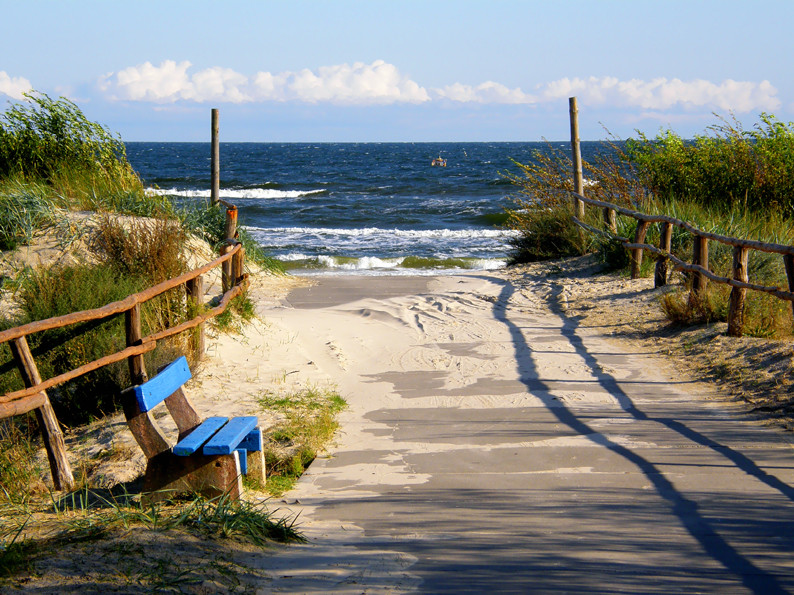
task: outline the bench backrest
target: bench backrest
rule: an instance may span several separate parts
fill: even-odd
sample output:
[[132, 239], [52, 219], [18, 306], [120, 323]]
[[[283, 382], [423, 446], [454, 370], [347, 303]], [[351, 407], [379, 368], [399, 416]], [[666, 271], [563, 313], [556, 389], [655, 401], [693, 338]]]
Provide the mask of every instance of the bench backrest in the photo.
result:
[[149, 411], [159, 404], [182, 386], [188, 380], [192, 377], [186, 358], [182, 356], [161, 370], [156, 376], [144, 383], [134, 387], [133, 392], [140, 408], [144, 412]]

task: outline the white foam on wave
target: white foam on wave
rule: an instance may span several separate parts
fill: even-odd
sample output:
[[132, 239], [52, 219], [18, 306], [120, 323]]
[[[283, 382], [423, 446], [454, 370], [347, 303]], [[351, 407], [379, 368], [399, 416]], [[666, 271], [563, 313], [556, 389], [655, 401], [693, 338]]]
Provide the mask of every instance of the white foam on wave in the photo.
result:
[[346, 270], [362, 270], [385, 269], [392, 269], [398, 267], [405, 259], [401, 257], [395, 258], [361, 257], [352, 261], [346, 260], [341, 261], [333, 257], [325, 256], [321, 256], [317, 259], [328, 268]]
[[[290, 190], [281, 190], [265, 188], [252, 188], [248, 189], [220, 189], [220, 198], [225, 199], [264, 199], [297, 198], [325, 192], [323, 189], [318, 189], [306, 191]], [[174, 188], [170, 189], [156, 189], [148, 188], [147, 193], [155, 195], [177, 196], [188, 198], [210, 198], [211, 194], [210, 190], [179, 190]]]
[[445, 229], [423, 230], [408, 230], [373, 228], [358, 228], [352, 229], [336, 228], [288, 227], [274, 228], [264, 228], [252, 226], [246, 226], [249, 230], [260, 233], [290, 234], [303, 235], [356, 237], [371, 236], [387, 236], [412, 239], [431, 239], [435, 238], [446, 239], [491, 238], [516, 237], [520, 232], [513, 230], [489, 229], [471, 229], [455, 230]]
[[506, 261], [500, 258], [490, 259], [486, 258], [474, 259], [456, 259], [465, 262], [465, 266], [445, 266], [445, 259], [438, 259], [438, 266], [418, 267], [403, 267], [406, 257], [383, 258], [379, 257], [362, 257], [358, 258], [340, 257], [325, 255], [314, 256], [299, 252], [278, 256], [283, 262], [313, 262], [320, 267], [310, 266], [305, 270], [301, 271], [301, 274], [320, 274], [334, 272], [354, 271], [361, 272], [384, 272], [389, 271], [402, 274], [441, 274], [464, 270], [497, 270], [506, 267]]

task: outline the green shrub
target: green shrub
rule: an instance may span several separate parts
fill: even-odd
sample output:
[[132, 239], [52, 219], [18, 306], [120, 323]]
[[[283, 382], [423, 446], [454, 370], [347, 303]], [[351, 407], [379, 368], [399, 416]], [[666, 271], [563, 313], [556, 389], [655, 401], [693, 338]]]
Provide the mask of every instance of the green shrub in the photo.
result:
[[[3, 326], [8, 327], [78, 311], [95, 308], [120, 299], [141, 289], [139, 280], [120, 276], [113, 267], [105, 265], [91, 267], [76, 265], [30, 271], [22, 283], [18, 296], [23, 313], [20, 318], [4, 321]], [[28, 341], [42, 379], [54, 376], [126, 347], [124, 317], [116, 317], [105, 321], [80, 324], [29, 335]], [[128, 384], [125, 362], [121, 362], [101, 369], [54, 388], [48, 391], [57, 416], [61, 422], [70, 425], [81, 423], [116, 409], [115, 397], [120, 386]], [[23, 387], [10, 358], [10, 353], [5, 348], [3, 374], [0, 378], [0, 389], [3, 393]]]
[[583, 254], [585, 245], [579, 227], [572, 221], [570, 211], [564, 208], [556, 208], [548, 209], [536, 208], [520, 213], [520, 222], [514, 218], [513, 223], [521, 232], [519, 236], [510, 239], [511, 250], [508, 261], [508, 265], [539, 261]]
[[738, 205], [751, 210], [780, 207], [789, 209], [794, 205], [794, 123], [784, 124], [768, 114], [761, 114], [760, 121], [751, 131], [745, 131], [737, 121], [729, 122], [723, 119], [720, 124], [709, 127], [710, 134], [696, 136], [694, 141], [686, 141], [671, 130], [662, 131], [652, 140], [640, 132], [637, 139], [627, 139], [627, 154], [642, 182], [662, 200], [676, 199], [695, 202], [703, 206], [713, 206], [723, 209]]
[[44, 93], [31, 92], [25, 95], [25, 100], [11, 105], [0, 117], [0, 179], [15, 175], [22, 175], [32, 179], [50, 180], [65, 168], [70, 172], [75, 170], [127, 176], [131, 171], [126, 158], [126, 149], [120, 138], [112, 134], [102, 125], [89, 121], [75, 104], [63, 97], [54, 100]]
[[[595, 237], [583, 230], [570, 220], [574, 212], [574, 200], [570, 193], [573, 189], [571, 158], [557, 149], [549, 146], [543, 151], [533, 151], [531, 163], [515, 163], [521, 174], [506, 173], [502, 176], [515, 185], [517, 192], [512, 198], [516, 208], [507, 209], [507, 226], [521, 233], [511, 244], [513, 248], [509, 256], [510, 264], [576, 255], [603, 248], [604, 256], [607, 260], [622, 259], [620, 251], [601, 238]], [[596, 155], [592, 162], [583, 162], [583, 172], [587, 183], [585, 194], [592, 198], [634, 208], [645, 205], [648, 200], [647, 194], [633, 174], [631, 164], [618, 144], [609, 143], [604, 151]], [[584, 222], [603, 229], [602, 210], [586, 206]]]
[[311, 387], [292, 393], [264, 393], [259, 402], [264, 410], [279, 412], [284, 419], [268, 433], [263, 449], [268, 470], [267, 489], [270, 493], [277, 496], [290, 489], [301, 475], [332, 438], [338, 426], [337, 415], [348, 406], [345, 401], [335, 390]]
[[184, 256], [187, 234], [176, 221], [160, 219], [125, 219], [114, 216], [106, 215], [100, 219], [92, 245], [93, 250], [102, 256], [106, 263], [116, 268], [120, 275], [137, 277], [154, 284], [187, 272], [187, 263]]

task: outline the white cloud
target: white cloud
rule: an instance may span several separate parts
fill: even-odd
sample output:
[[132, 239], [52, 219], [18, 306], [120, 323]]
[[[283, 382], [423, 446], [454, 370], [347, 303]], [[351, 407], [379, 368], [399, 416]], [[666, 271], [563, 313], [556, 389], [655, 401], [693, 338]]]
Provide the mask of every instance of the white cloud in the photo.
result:
[[343, 104], [385, 104], [402, 102], [421, 103], [430, 99], [428, 93], [416, 83], [400, 73], [395, 66], [380, 60], [370, 64], [358, 63], [321, 67], [315, 72], [308, 69], [277, 74], [259, 72], [250, 79], [234, 70], [216, 67], [189, 74], [190, 62], [165, 61], [158, 67], [149, 62], [107, 75], [100, 82], [100, 88], [113, 99], [167, 103], [180, 101], [241, 103], [256, 101], [285, 101], [294, 100], [311, 103], [324, 102]]
[[622, 81], [613, 77], [592, 77], [585, 79], [577, 78], [571, 79], [565, 78], [537, 87], [539, 101], [550, 101], [575, 96], [592, 105], [609, 105], [615, 107], [636, 107], [653, 110], [663, 110], [679, 107], [706, 107], [722, 110], [730, 110], [740, 113], [755, 110], [774, 110], [782, 105], [777, 97], [777, 89], [767, 81], [759, 82], [726, 80], [719, 84], [704, 80], [683, 81], [679, 79], [658, 78], [648, 81], [637, 79]]
[[[106, 75], [100, 82], [100, 87], [111, 99], [151, 102], [165, 104], [181, 101], [242, 103], [268, 101], [357, 105], [415, 103], [443, 100], [461, 103], [537, 105], [575, 96], [584, 104], [652, 110], [705, 108], [741, 113], [756, 110], [775, 110], [781, 106], [776, 89], [767, 81], [758, 82], [726, 80], [720, 83], [700, 79], [689, 81], [665, 78], [620, 80], [614, 77], [566, 78], [538, 85], [531, 94], [490, 80], [475, 86], [455, 83], [429, 91], [382, 59], [368, 64], [360, 62], [278, 73], [261, 71], [250, 77], [228, 68], [214, 67], [190, 73], [191, 62], [166, 60], [157, 67], [148, 62]], [[0, 71], [0, 91], [10, 94], [4, 87], [19, 95], [19, 88], [29, 83], [23, 79], [12, 79]]]
[[510, 89], [504, 85], [491, 81], [487, 81], [475, 87], [458, 83], [434, 90], [435, 95], [440, 98], [447, 99], [458, 102], [468, 102], [498, 104], [531, 104], [536, 102], [536, 98], [523, 92], [520, 88]]
[[4, 94], [14, 99], [22, 99], [24, 93], [32, 90], [32, 86], [29, 80], [21, 77], [12, 77], [4, 71], [0, 71], [0, 94]]
[[[430, 100], [428, 92], [413, 81], [401, 74], [394, 65], [378, 60], [369, 65], [359, 62], [350, 65], [346, 64], [322, 67], [315, 73], [307, 69], [294, 73], [284, 73], [275, 78], [280, 84], [279, 90], [282, 100], [295, 99], [311, 103], [320, 102], [328, 102], [346, 104], [359, 104], [420, 103]], [[264, 98], [279, 98], [266, 96]]]

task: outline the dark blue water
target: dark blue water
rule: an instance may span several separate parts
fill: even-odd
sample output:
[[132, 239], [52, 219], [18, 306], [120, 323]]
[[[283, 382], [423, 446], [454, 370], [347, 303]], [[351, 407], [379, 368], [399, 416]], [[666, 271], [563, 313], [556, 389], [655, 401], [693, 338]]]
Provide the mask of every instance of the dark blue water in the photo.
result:
[[[515, 188], [503, 178], [502, 172], [518, 172], [513, 161], [530, 162], [533, 150], [545, 150], [546, 143], [221, 143], [221, 198], [238, 206], [240, 220], [269, 254], [302, 271], [414, 272], [425, 270], [484, 269], [502, 267], [509, 249], [510, 232], [498, 226], [499, 215], [503, 213]], [[127, 143], [128, 158], [147, 186], [159, 188], [159, 192], [191, 200], [207, 200], [210, 186], [210, 143]], [[440, 156], [446, 160], [446, 167], [431, 167], [432, 160]], [[567, 143], [554, 144], [568, 152]]]

